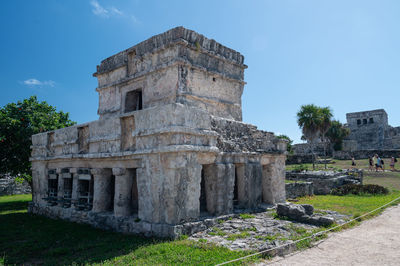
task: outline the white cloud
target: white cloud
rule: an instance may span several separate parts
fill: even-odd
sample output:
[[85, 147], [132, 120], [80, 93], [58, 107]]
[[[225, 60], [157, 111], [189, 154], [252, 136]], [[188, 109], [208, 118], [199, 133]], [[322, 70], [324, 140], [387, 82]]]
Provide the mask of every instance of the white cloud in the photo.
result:
[[113, 6], [108, 8], [106, 8], [100, 5], [100, 3], [96, 0], [92, 0], [90, 3], [92, 7], [92, 11], [94, 15], [105, 18], [109, 18], [111, 16], [124, 16], [124, 13], [120, 10], [117, 8]]
[[98, 16], [105, 17], [109, 17], [109, 11], [101, 6], [96, 0], [93, 0], [89, 3], [91, 4], [93, 8], [92, 10], [93, 14], [97, 15]]
[[39, 81], [38, 79], [32, 78], [30, 79], [28, 79], [22, 82], [24, 84], [31, 87], [37, 87], [48, 86], [53, 87], [55, 86], [55, 82], [51, 80], [43, 81]]
[[136, 24], [140, 22], [139, 21], [134, 15], [131, 15], [131, 17], [132, 21]]
[[111, 13], [122, 16], [124, 15], [123, 12], [118, 9], [114, 7], [112, 7], [109, 9]]

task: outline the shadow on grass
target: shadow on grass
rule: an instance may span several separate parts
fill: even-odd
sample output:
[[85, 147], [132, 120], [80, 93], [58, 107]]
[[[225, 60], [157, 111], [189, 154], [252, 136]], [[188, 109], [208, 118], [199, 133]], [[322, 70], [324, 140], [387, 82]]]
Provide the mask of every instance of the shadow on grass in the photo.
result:
[[0, 213], [8, 211], [17, 211], [26, 210], [28, 207], [28, 202], [26, 201], [12, 201], [10, 202], [0, 202]]
[[[127, 235], [95, 229], [87, 225], [83, 225], [59, 220], [52, 220], [41, 216], [24, 213], [14, 213], [8, 214], [0, 215], [0, 258], [3, 258], [5, 264], [46, 264], [50, 265], [61, 264], [77, 264], [94, 263], [99, 262], [129, 253], [138, 248], [149, 245], [165, 241], [165, 240], [145, 238], [138, 236]], [[22, 207], [19, 203], [17, 206]]]
[[[0, 265], [18, 264], [63, 265], [89, 264], [120, 265], [172, 265], [177, 264], [186, 265], [190, 264], [203, 265], [213, 265], [250, 254], [250, 251], [232, 251], [226, 248], [209, 243], [201, 243], [188, 240], [170, 241], [166, 239], [148, 238], [131, 235], [127, 235], [96, 229], [88, 225], [74, 223], [61, 220], [53, 220], [42, 216], [26, 213], [22, 213], [31, 199], [30, 195], [19, 196], [0, 197], [0, 207], [4, 209], [0, 214]], [[258, 257], [252, 257], [243, 263], [256, 261]]]

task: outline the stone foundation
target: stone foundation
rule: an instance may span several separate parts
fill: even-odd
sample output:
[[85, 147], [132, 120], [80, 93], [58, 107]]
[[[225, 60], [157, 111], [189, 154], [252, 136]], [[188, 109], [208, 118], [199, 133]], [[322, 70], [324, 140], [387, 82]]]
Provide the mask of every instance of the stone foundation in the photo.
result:
[[[306, 171], [302, 172], [286, 171], [286, 179], [293, 181], [300, 181], [311, 182], [313, 187], [314, 194], [319, 195], [324, 195], [329, 194], [332, 189], [347, 184], [351, 183], [356, 184], [362, 184], [363, 180], [363, 170], [352, 169], [347, 171], [340, 172], [326, 171]], [[295, 184], [292, 189], [298, 188]]]
[[294, 199], [299, 197], [310, 196], [314, 195], [314, 189], [313, 182], [297, 182], [293, 183], [286, 183], [285, 187], [286, 189], [286, 198], [289, 199]]

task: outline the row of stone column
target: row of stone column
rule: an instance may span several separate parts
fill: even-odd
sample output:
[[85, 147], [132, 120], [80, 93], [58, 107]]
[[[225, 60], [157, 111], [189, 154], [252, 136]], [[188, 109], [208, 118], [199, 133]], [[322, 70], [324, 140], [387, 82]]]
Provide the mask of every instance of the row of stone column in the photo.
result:
[[[133, 170], [122, 168], [94, 168], [90, 169], [91, 179], [93, 179], [93, 204], [92, 211], [97, 212], [101, 212], [113, 210], [115, 216], [130, 216], [132, 213], [132, 186], [135, 172]], [[65, 176], [69, 174], [72, 179], [72, 200], [76, 200], [80, 197], [78, 194], [80, 175], [77, 168], [69, 168], [69, 173], [62, 173], [61, 169], [57, 169], [58, 179], [58, 197], [64, 197], [64, 179], [69, 177]], [[112, 177], [115, 176], [115, 186], [112, 185]], [[112, 198], [112, 193], [115, 196]], [[84, 180], [89, 180], [85, 178]]]
[[205, 180], [205, 187], [207, 210], [210, 214], [217, 215], [229, 213], [233, 211], [233, 202], [235, 186], [237, 186], [237, 199], [239, 207], [248, 208], [255, 208], [259, 203], [263, 202], [268, 204], [272, 204], [285, 201], [285, 194], [284, 173], [278, 165], [274, 164], [262, 165], [256, 162], [254, 163], [242, 163], [238, 164], [228, 163], [223, 163], [203, 165], [203, 177]]
[[113, 174], [115, 176], [114, 197], [113, 204], [114, 216], [128, 216], [132, 214], [132, 193], [133, 177], [127, 169], [123, 168], [101, 169], [90, 169], [93, 176], [94, 184], [93, 207], [93, 212], [100, 212], [107, 211], [111, 208], [112, 198], [109, 196], [113, 194], [111, 190], [112, 186], [111, 182]]

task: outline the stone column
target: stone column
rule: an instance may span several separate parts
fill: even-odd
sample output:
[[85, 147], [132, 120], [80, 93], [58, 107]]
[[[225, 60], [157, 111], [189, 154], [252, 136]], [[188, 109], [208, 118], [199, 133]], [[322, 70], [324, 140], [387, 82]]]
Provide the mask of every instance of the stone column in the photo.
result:
[[282, 203], [286, 201], [285, 190], [285, 156], [281, 155], [270, 159], [270, 163], [266, 165], [263, 165], [263, 180], [262, 184], [263, 190], [263, 202], [270, 204]]
[[[60, 199], [61, 201], [64, 195], [64, 187], [63, 178], [61, 172], [61, 168], [57, 168], [56, 171], [57, 176], [58, 180], [57, 191], [57, 197], [58, 201]], [[58, 203], [59, 206], [63, 206], [63, 205], [62, 201]]]
[[273, 182], [272, 169], [272, 165], [270, 164], [266, 165], [263, 165], [263, 175], [262, 186], [263, 202], [269, 204], [275, 204], [274, 194], [273, 191]]
[[234, 190], [235, 170], [235, 164], [213, 164], [203, 168], [204, 173], [206, 194], [207, 210], [210, 214], [217, 215], [225, 214], [231, 212], [233, 209], [233, 194]]
[[120, 216], [130, 216], [132, 213], [132, 194], [133, 176], [131, 175], [131, 171], [129, 171], [124, 168], [112, 168], [112, 172], [115, 177], [115, 184], [114, 207], [114, 215], [119, 217]]
[[254, 162], [249, 162], [245, 164], [245, 175], [247, 190], [246, 188], [247, 194], [247, 207], [250, 208], [255, 208], [260, 202], [261, 204], [262, 192], [262, 168], [260, 163]]
[[48, 195], [47, 196], [48, 186], [47, 169], [43, 164], [39, 164], [37, 169], [38, 179], [38, 184], [39, 190], [37, 196], [39, 196], [39, 202], [44, 205], [47, 205], [47, 201], [43, 200], [44, 197], [45, 199]]
[[77, 168], [70, 168], [70, 173], [72, 176], [72, 192], [71, 199], [73, 202], [78, 200], [78, 193], [79, 183], [77, 171]]
[[275, 199], [276, 203], [282, 203], [286, 202], [286, 198], [285, 179], [285, 164], [286, 156], [284, 155], [280, 155], [275, 158], [274, 170], [276, 178], [276, 182], [274, 187], [274, 191]]
[[38, 204], [41, 202], [41, 198], [39, 182], [39, 172], [36, 170], [37, 169], [32, 167], [32, 201], [37, 204]]
[[93, 205], [93, 209], [92, 207], [93, 212], [100, 212], [109, 211], [111, 206], [110, 206], [112, 201], [111, 196], [111, 169], [95, 168], [90, 170], [93, 176], [94, 186]]

